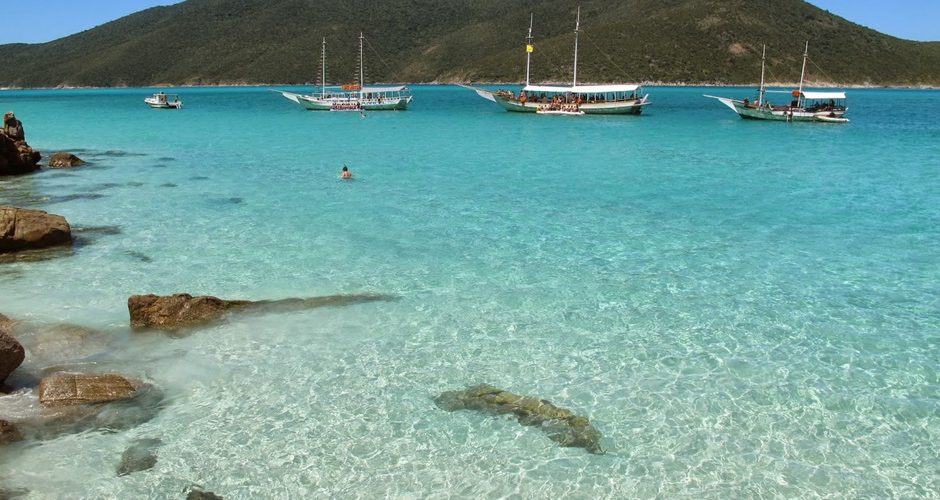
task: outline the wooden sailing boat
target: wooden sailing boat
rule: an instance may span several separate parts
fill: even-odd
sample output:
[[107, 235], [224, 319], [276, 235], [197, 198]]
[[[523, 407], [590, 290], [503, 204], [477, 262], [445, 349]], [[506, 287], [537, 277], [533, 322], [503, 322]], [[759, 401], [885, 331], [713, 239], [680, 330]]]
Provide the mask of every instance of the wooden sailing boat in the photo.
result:
[[804, 91], [804, 83], [806, 72], [806, 65], [808, 58], [808, 42], [806, 42], [803, 59], [799, 88], [789, 93], [792, 98], [790, 104], [774, 106], [766, 98], [767, 92], [780, 92], [765, 90], [766, 44], [763, 48], [761, 64], [761, 77], [757, 100], [752, 102], [748, 99], [739, 100], [731, 98], [706, 95], [707, 97], [716, 99], [734, 111], [743, 119], [786, 121], [810, 121], [830, 123], [845, 123], [849, 121], [844, 115], [847, 110], [845, 91]]
[[516, 92], [503, 90], [491, 91], [469, 86], [481, 97], [499, 104], [509, 111], [560, 115], [606, 114], [640, 114], [644, 106], [649, 105], [648, 95], [642, 95], [641, 85], [634, 84], [578, 85], [577, 77], [578, 65], [578, 44], [580, 31], [580, 7], [578, 7], [576, 22], [572, 86], [532, 85], [530, 81], [530, 70], [531, 56], [534, 51], [532, 31], [534, 17], [530, 14], [530, 24], [526, 42], [526, 73], [525, 84], [517, 96]]
[[366, 87], [364, 79], [364, 61], [363, 46], [364, 36], [360, 32], [359, 39], [359, 54], [358, 83], [334, 87], [327, 87], [325, 71], [326, 59], [326, 38], [322, 40], [321, 59], [320, 92], [316, 94], [303, 95], [284, 91], [277, 91], [289, 100], [303, 106], [306, 110], [319, 111], [369, 111], [392, 110], [406, 110], [413, 97], [406, 86]]

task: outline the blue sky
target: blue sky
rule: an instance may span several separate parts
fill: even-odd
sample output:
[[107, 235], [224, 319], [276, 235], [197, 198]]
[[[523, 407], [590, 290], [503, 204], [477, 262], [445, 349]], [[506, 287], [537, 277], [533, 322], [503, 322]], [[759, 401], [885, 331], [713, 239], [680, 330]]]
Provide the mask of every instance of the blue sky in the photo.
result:
[[[82, 31], [129, 14], [152, 6], [178, 3], [182, 0], [21, 0], [1, 1], [0, 11], [5, 15], [0, 32], [0, 44], [19, 42], [34, 43], [48, 41]], [[814, 4], [852, 21], [901, 38], [940, 41], [940, 0], [809, 0]]]

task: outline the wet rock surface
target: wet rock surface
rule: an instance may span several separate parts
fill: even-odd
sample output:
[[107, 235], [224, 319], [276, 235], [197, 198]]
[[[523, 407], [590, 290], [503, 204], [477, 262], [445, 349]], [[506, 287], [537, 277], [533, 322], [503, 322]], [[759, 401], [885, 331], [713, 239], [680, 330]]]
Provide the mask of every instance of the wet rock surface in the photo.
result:
[[70, 168], [83, 165], [85, 162], [74, 154], [66, 152], [56, 152], [51, 155], [48, 162], [48, 166], [51, 168]]
[[13, 322], [0, 313], [0, 384], [17, 368], [21, 365], [25, 358], [25, 351], [23, 347], [12, 335]]
[[131, 326], [136, 329], [152, 328], [170, 331], [192, 327], [213, 322], [232, 312], [287, 312], [322, 307], [341, 306], [376, 301], [391, 300], [391, 296], [379, 294], [356, 294], [274, 300], [251, 301], [245, 300], [226, 300], [211, 296], [193, 296], [189, 294], [176, 294], [168, 296], [146, 295], [133, 295], [128, 300], [128, 304]]
[[22, 124], [11, 111], [4, 114], [2, 127], [0, 127], [0, 176], [19, 175], [30, 173], [39, 169], [39, 162], [41, 158], [41, 152], [32, 149], [26, 142], [25, 132]]
[[185, 500], [224, 500], [224, 497], [218, 495], [214, 493], [209, 491], [205, 491], [202, 487], [194, 486], [189, 489]]
[[111, 402], [130, 399], [137, 395], [138, 390], [144, 386], [141, 382], [128, 379], [120, 375], [111, 373], [99, 374], [60, 372], [48, 376], [42, 379], [39, 388], [39, 399], [42, 406], [51, 407]]
[[25, 209], [7, 206], [0, 206], [0, 254], [69, 244], [72, 240], [70, 226], [64, 217], [37, 210]]
[[513, 414], [522, 425], [538, 426], [554, 441], [562, 446], [585, 448], [589, 453], [603, 454], [600, 442], [601, 434], [590, 423], [588, 418], [576, 415], [569, 410], [557, 407], [548, 401], [514, 394], [486, 384], [482, 384], [460, 391], [447, 391], [434, 398], [435, 403], [441, 408], [447, 411], [471, 410], [493, 415], [506, 414]]
[[157, 449], [164, 444], [161, 439], [155, 438], [136, 439], [122, 455], [121, 461], [116, 470], [118, 476], [122, 476], [133, 473], [151, 469], [157, 463]]
[[0, 419], [0, 445], [6, 444], [22, 440], [23, 436], [22, 434], [12, 422]]

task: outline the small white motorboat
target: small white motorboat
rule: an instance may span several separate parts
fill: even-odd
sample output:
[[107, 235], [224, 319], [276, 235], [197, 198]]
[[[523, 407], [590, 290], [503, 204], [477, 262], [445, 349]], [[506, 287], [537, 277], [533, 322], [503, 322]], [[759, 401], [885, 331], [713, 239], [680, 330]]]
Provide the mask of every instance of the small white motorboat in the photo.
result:
[[816, 121], [831, 123], [847, 123], [851, 121], [849, 119], [842, 116], [830, 115], [816, 115], [815, 118]]
[[183, 104], [182, 102], [177, 94], [167, 94], [163, 92], [159, 92], [150, 97], [144, 99], [144, 101], [149, 107], [159, 109], [181, 109]]

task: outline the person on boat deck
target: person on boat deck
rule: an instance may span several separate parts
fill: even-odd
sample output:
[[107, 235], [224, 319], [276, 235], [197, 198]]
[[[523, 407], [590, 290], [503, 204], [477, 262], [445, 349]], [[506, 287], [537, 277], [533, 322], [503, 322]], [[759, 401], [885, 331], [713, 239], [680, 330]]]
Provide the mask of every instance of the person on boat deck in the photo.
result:
[[745, 97], [743, 101], [744, 106], [747, 107], [748, 107], [750, 103], [749, 98]]
[[348, 166], [344, 165], [342, 169], [341, 178], [341, 179], [346, 180], [352, 179], [352, 175], [348, 168]]

